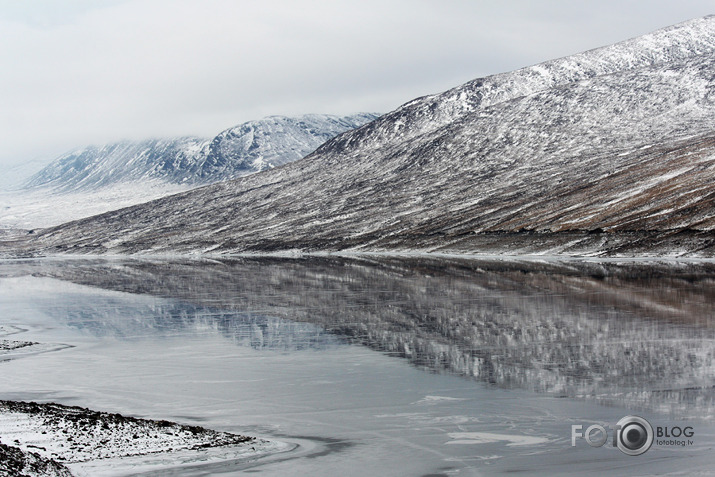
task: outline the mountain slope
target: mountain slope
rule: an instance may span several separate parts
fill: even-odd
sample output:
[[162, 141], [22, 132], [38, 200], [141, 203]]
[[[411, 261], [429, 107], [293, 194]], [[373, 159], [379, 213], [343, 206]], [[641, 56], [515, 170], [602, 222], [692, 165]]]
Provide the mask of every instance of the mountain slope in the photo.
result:
[[715, 123], [715, 16], [676, 25], [626, 42], [467, 83], [442, 94], [420, 98], [364, 126], [330, 140], [305, 159], [266, 172], [57, 227], [37, 233], [28, 247], [44, 252], [121, 253], [359, 250], [596, 254], [676, 254], [715, 255]]
[[126, 141], [99, 147], [93, 146], [71, 152], [59, 158], [29, 179], [27, 183], [27, 188], [52, 187], [62, 191], [95, 189], [119, 183], [143, 181], [161, 181], [176, 184], [200, 185], [230, 179], [276, 166], [299, 159], [313, 151], [322, 143], [338, 134], [361, 125], [376, 118], [375, 114], [363, 113], [344, 117], [313, 114], [296, 117], [272, 116], [260, 120], [247, 122], [224, 131], [212, 139], [188, 137], [175, 139], [132, 142]]

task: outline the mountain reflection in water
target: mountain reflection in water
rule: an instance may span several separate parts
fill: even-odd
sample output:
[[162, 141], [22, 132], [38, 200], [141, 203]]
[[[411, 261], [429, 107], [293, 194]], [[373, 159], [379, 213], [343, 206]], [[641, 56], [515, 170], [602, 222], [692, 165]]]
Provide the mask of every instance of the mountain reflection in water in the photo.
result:
[[215, 330], [243, 345], [286, 351], [354, 343], [404, 358], [428, 371], [454, 373], [502, 387], [515, 387], [573, 397], [586, 397], [602, 402], [646, 408], [666, 413], [692, 411], [711, 413], [715, 408], [713, 388], [715, 377], [715, 264], [708, 262], [590, 262], [383, 257], [341, 258], [337, 257], [263, 258], [205, 259], [89, 259], [20, 261], [2, 266], [2, 276], [31, 274], [117, 291], [171, 299], [132, 319], [117, 319], [117, 311], [110, 306], [63, 317], [74, 326], [88, 328], [95, 334], [121, 336], [181, 328]]

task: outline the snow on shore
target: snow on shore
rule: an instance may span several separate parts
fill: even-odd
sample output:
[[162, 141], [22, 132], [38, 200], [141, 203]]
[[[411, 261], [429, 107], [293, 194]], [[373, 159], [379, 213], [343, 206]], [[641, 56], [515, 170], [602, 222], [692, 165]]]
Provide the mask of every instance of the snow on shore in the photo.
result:
[[[13, 460], [8, 457], [7, 466], [18, 460], [18, 449], [23, 452], [25, 461], [39, 461], [55, 473], [44, 474], [37, 470], [26, 475], [62, 475], [62, 467], [53, 464], [66, 464], [78, 475], [96, 475], [114, 469], [144, 467], [163, 468], [231, 460], [245, 461], [271, 453], [289, 450], [291, 445], [251, 437], [180, 424], [163, 420], [147, 420], [53, 403], [41, 404], [33, 402], [9, 401], [0, 401], [0, 440], [8, 456], [15, 456]], [[34, 469], [42, 467], [35, 464]], [[0, 466], [0, 476], [3, 470]]]

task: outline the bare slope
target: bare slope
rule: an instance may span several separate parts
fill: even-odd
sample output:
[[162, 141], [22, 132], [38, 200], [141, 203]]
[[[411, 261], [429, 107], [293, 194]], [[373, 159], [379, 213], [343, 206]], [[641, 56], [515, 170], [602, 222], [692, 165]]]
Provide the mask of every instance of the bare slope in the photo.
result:
[[714, 256], [715, 202], [715, 16], [676, 25], [626, 42], [467, 83], [443, 94], [420, 98], [360, 128], [334, 138], [305, 159], [269, 171], [42, 231], [29, 243], [34, 252], [123, 253], [362, 250], [596, 254], [679, 254]]

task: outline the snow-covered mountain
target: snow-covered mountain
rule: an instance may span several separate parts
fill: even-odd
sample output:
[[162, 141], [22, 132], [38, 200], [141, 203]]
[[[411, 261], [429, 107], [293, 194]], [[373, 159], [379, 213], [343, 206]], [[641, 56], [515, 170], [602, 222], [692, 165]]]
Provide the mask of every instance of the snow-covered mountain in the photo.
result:
[[160, 253], [310, 251], [396, 251], [597, 254], [676, 254], [715, 256], [715, 17], [709, 15], [621, 43], [470, 82], [440, 94], [418, 98], [364, 126], [331, 139], [306, 158], [272, 170], [41, 231], [27, 244], [32, 251], [87, 253]]
[[158, 140], [150, 140], [135, 142], [126, 141], [102, 146], [91, 146], [71, 152], [60, 157], [30, 178], [25, 188], [51, 187], [64, 192], [85, 189], [95, 189], [119, 183], [153, 179], [163, 179], [168, 182], [179, 183], [183, 180], [182, 172], [187, 175], [186, 170], [193, 166], [207, 147], [208, 140], [190, 137], [176, 139]]
[[313, 114], [292, 118], [280, 116], [271, 116], [259, 121], [251, 121], [221, 132], [208, 144], [205, 155], [189, 170], [191, 174], [190, 180], [203, 183], [207, 183], [230, 179], [249, 173], [262, 171], [303, 158], [325, 142], [341, 133], [358, 127], [377, 118], [378, 114], [368, 113], [360, 113], [343, 117]]
[[299, 159], [313, 151], [322, 143], [338, 134], [361, 125], [376, 118], [377, 114], [361, 113], [344, 117], [314, 114], [295, 117], [273, 116], [259, 120], [247, 122], [223, 131], [212, 139], [190, 137], [132, 142], [127, 141], [101, 146], [92, 146], [76, 150], [60, 157], [28, 179], [23, 189], [0, 193], [0, 229], [31, 229], [51, 226], [145, 202], [200, 186], [254, 173]]
[[101, 146], [93, 146], [73, 151], [59, 158], [29, 179], [27, 183], [27, 188], [50, 187], [63, 191], [95, 189], [121, 183], [131, 183], [141, 181], [161, 181], [176, 184], [202, 185], [234, 178], [267, 169], [299, 159], [313, 151], [325, 141], [341, 133], [359, 126], [376, 118], [376, 114], [363, 113], [344, 117], [314, 114], [295, 117], [273, 116], [259, 120], [246, 122], [222, 132], [212, 139], [189, 137], [162, 140], [157, 139], [134, 142], [127, 141]]

